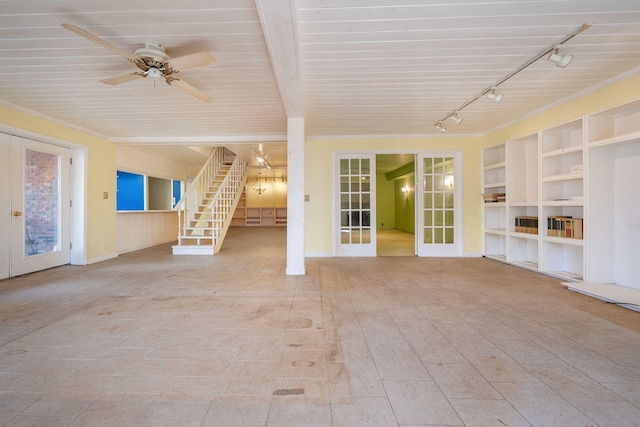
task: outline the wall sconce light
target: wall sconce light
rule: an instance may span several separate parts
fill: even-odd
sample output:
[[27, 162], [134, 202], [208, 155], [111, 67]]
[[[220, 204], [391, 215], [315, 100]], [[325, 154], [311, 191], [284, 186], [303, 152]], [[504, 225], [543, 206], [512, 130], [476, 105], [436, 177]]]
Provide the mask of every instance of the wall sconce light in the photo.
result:
[[401, 188], [402, 193], [406, 195], [411, 191], [411, 188], [407, 185], [406, 185]]
[[454, 181], [454, 177], [452, 176], [448, 176], [448, 175], [444, 177], [444, 183], [445, 189], [451, 191], [453, 188]]

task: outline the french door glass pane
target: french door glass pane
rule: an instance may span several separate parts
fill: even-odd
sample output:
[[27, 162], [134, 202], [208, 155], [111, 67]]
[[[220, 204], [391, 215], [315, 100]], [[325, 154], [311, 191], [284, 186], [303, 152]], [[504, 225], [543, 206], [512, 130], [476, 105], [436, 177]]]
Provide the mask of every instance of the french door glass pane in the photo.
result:
[[25, 182], [24, 186], [25, 196], [24, 212], [25, 222], [25, 256], [51, 253], [60, 250], [59, 210], [60, 190], [59, 185], [60, 167], [58, 155], [51, 154], [27, 149], [25, 153]]
[[423, 244], [454, 244], [454, 183], [453, 179], [454, 167], [453, 158], [448, 157], [423, 158], [424, 210], [423, 215], [424, 221]]
[[369, 159], [340, 159], [340, 199], [341, 221], [341, 235], [340, 240], [342, 244], [371, 244], [371, 188], [370, 165]]

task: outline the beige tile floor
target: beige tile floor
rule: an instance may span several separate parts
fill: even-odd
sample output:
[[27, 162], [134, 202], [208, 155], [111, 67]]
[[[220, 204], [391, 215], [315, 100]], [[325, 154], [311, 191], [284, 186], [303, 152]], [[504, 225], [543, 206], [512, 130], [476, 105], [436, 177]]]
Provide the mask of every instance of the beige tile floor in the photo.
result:
[[412, 257], [387, 257], [356, 259], [306, 259], [307, 276], [285, 277], [285, 228], [233, 229], [221, 253], [214, 257], [173, 257], [166, 245], [121, 256], [116, 259], [84, 267], [66, 266], [0, 282], [0, 426], [261, 426], [640, 426], [640, 314], [566, 290], [556, 279], [481, 258], [431, 259]]

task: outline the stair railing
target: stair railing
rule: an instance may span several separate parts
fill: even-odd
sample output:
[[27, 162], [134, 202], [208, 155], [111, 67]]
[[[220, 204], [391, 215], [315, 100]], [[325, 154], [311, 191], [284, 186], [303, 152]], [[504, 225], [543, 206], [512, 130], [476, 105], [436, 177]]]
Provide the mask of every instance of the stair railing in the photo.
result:
[[212, 217], [212, 226], [211, 235], [213, 239], [214, 253], [219, 252], [221, 245], [228, 230], [236, 207], [240, 198], [247, 179], [247, 162], [237, 155], [230, 169], [224, 178], [217, 192], [211, 201], [209, 206]]
[[195, 214], [199, 205], [201, 205], [210, 183], [219, 173], [222, 167], [224, 160], [224, 147], [215, 147], [211, 152], [200, 171], [189, 186], [177, 204], [175, 208], [178, 214], [178, 244], [182, 244], [182, 236], [187, 235], [187, 228], [191, 221], [195, 219]]

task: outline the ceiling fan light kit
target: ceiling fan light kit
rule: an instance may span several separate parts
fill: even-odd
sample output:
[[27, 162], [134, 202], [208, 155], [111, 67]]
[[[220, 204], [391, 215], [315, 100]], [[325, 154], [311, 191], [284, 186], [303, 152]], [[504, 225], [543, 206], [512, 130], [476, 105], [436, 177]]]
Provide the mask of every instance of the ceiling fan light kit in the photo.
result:
[[150, 42], [145, 42], [144, 47], [137, 49], [133, 55], [125, 50], [118, 47], [72, 24], [64, 23], [60, 26], [123, 57], [138, 67], [140, 71], [131, 72], [124, 75], [101, 80], [99, 82], [110, 85], [119, 85], [140, 78], [165, 79], [166, 83], [180, 90], [186, 94], [202, 102], [208, 102], [211, 97], [175, 75], [180, 72], [200, 68], [215, 66], [217, 62], [211, 52], [200, 52], [175, 58], [171, 58], [161, 44]]
[[504, 95], [496, 92], [497, 87], [510, 79], [528, 67], [542, 58], [548, 55], [547, 60], [553, 63], [560, 68], [564, 68], [574, 59], [572, 55], [558, 53], [560, 46], [572, 39], [592, 26], [586, 22], [559, 42], [542, 51], [519, 67], [514, 71], [505, 76], [495, 83], [482, 91], [477, 95], [433, 124], [436, 129], [442, 133], [446, 132], [446, 128], [443, 127], [442, 122], [450, 118], [460, 125], [462, 120], [458, 118], [459, 111], [465, 108], [485, 95], [496, 103], [500, 103]]

